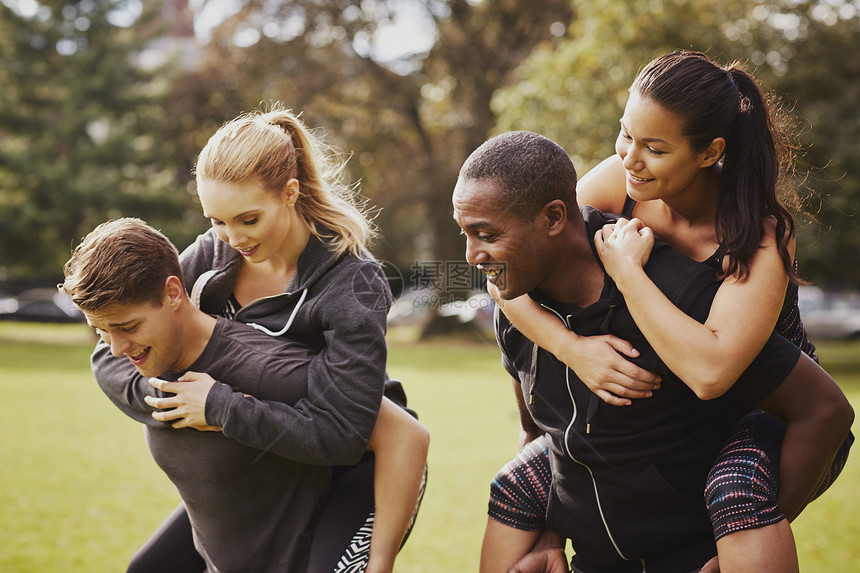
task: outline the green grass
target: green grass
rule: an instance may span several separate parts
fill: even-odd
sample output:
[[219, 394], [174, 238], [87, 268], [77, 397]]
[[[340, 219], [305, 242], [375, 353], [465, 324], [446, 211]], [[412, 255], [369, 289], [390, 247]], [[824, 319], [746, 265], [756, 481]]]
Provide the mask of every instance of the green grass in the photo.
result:
[[[830, 489], [819, 499], [814, 501], [795, 521], [792, 525], [798, 547], [801, 571], [860, 571], [860, 543], [856, 542], [860, 534], [860, 525], [856, 517], [860, 509], [860, 462], [855, 444], [844, 471]], [[854, 407], [856, 416], [860, 419], [860, 341], [819, 343], [817, 350], [822, 365], [840, 385]], [[853, 427], [856, 436], [860, 427], [856, 422]]]
[[115, 409], [100, 391], [89, 372], [88, 357], [94, 340], [89, 329], [82, 326], [45, 326], [0, 323], [0, 434], [3, 438], [0, 460], [0, 506], [4, 507], [0, 529], [0, 570], [8, 572], [97, 572], [122, 571], [132, 553], [178, 501], [174, 489], [148, 455], [140, 427]]
[[[85, 326], [52, 326], [0, 323], [0, 433], [3, 437], [0, 452], [0, 572], [121, 572], [132, 554], [176, 504], [179, 497], [148, 455], [139, 425], [126, 418], [101, 394], [88, 369], [88, 355], [94, 339]], [[461, 340], [420, 344], [393, 341], [388, 371], [405, 382], [412, 405], [432, 434], [428, 488], [416, 528], [398, 560], [397, 572], [475, 572], [486, 515], [488, 485], [496, 470], [515, 453], [518, 423], [510, 386], [494, 343]], [[854, 456], [833, 488], [804, 512], [794, 526], [803, 571], [845, 571], [860, 567], [860, 527], [855, 518], [860, 505], [860, 464]], [[821, 344], [822, 362], [842, 385], [855, 407], [860, 412], [860, 343]]]

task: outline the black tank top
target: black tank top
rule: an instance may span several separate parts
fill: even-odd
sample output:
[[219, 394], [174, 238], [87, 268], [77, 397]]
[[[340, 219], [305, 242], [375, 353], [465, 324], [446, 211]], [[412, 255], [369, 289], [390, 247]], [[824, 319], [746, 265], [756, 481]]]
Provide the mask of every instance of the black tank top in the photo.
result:
[[[814, 344], [809, 340], [800, 316], [798, 305], [798, 285], [789, 282], [781, 311], [777, 322], [773, 330], [794, 344], [818, 363], [818, 358], [816, 354]], [[702, 263], [713, 267], [720, 273], [723, 268], [723, 256], [717, 251]], [[628, 219], [632, 218], [636, 201], [627, 196], [622, 211], [622, 216]], [[799, 269], [796, 257], [793, 263], [795, 273]]]

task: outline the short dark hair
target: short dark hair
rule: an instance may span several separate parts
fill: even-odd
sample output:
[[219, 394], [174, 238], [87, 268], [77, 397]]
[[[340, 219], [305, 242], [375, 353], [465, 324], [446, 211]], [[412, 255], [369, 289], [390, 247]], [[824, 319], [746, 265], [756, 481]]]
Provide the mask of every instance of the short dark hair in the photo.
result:
[[544, 136], [529, 131], [512, 131], [491, 138], [475, 150], [460, 169], [459, 177], [464, 180], [484, 180], [491, 179], [497, 182], [503, 194], [500, 200], [505, 201], [513, 213], [522, 220], [532, 221], [548, 202], [558, 199], [564, 201], [570, 211], [576, 208], [576, 189], [577, 175], [572, 161], [563, 148]]
[[123, 218], [103, 223], [87, 235], [75, 249], [71, 257], [64, 267], [65, 281], [57, 287], [71, 297], [76, 306], [85, 311], [96, 311], [112, 304], [124, 305], [151, 302], [160, 304], [164, 291], [165, 282], [169, 276], [182, 277], [177, 249], [165, 236], [139, 219]]

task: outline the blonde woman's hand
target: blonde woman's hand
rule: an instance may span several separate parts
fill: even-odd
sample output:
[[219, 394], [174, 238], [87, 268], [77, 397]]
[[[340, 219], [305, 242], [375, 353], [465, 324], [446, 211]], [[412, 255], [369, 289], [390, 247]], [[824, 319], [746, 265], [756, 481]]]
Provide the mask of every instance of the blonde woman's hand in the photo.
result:
[[154, 419], [165, 422], [172, 422], [172, 428], [183, 428], [187, 427], [203, 431], [221, 431], [220, 427], [211, 426], [207, 424], [205, 416], [205, 406], [208, 393], [216, 381], [206, 373], [187, 372], [176, 382], [170, 382], [156, 378], [150, 378], [149, 383], [155, 388], [172, 395], [161, 398], [148, 396], [144, 399], [151, 406], [158, 410], [151, 414]]

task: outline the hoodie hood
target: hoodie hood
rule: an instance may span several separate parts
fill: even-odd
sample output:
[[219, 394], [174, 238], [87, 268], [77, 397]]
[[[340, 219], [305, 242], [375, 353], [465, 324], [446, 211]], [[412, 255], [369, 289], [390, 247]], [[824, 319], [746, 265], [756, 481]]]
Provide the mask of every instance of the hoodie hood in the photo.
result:
[[[187, 282], [186, 287], [191, 288], [194, 300], [199, 302], [200, 308], [210, 314], [219, 314], [226, 305], [234, 289], [242, 262], [241, 254], [235, 249], [219, 239], [212, 228], [197, 239], [196, 243], [184, 251], [181, 257], [183, 269]], [[312, 288], [320, 279], [329, 274], [345, 255], [338, 256], [329, 248], [330, 240], [311, 234], [307, 244], [298, 260], [296, 270], [283, 295], [300, 295], [301, 292]], [[264, 303], [267, 309], [266, 314], [277, 313], [281, 304], [275, 303], [273, 308], [271, 301], [280, 297], [269, 297], [253, 304]], [[211, 258], [201, 259], [201, 253], [208, 253]], [[288, 296], [287, 304], [291, 307], [294, 301]], [[366, 254], [366, 260], [373, 260], [371, 254]]]
[[[330, 247], [331, 241], [312, 234], [298, 259], [296, 271], [283, 293], [258, 299], [240, 309], [234, 318], [271, 335], [279, 336], [284, 335], [320, 351], [326, 345], [325, 332], [335, 322], [341, 323], [350, 316], [352, 321], [368, 320], [375, 325], [378, 320], [384, 324], [392, 299], [388, 282], [377, 261], [368, 253], [356, 256], [348, 252], [338, 256]], [[234, 289], [242, 263], [240, 253], [222, 241], [209, 229], [181, 254], [181, 261], [187, 289], [191, 287], [192, 300], [199, 301], [199, 308], [208, 314], [220, 315], [226, 307]], [[323, 299], [324, 308], [317, 308]], [[331, 234], [325, 228], [322, 234]]]

